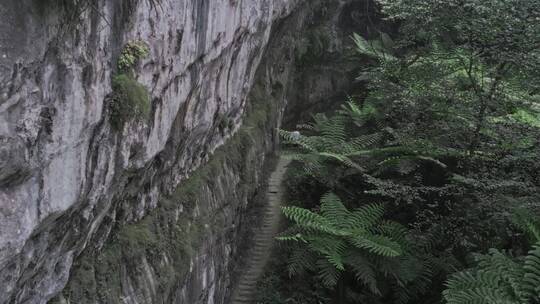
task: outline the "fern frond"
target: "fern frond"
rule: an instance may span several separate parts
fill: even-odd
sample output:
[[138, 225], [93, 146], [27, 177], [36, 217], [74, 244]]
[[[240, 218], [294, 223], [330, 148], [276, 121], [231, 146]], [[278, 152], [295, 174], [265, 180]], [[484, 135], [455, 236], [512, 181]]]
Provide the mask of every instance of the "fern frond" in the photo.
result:
[[[523, 259], [516, 260], [501, 252], [495, 249], [491, 249], [488, 255], [480, 255], [477, 257], [478, 265], [476, 269], [460, 272], [455, 274], [450, 277], [447, 282], [447, 288], [443, 293], [444, 297], [449, 304], [482, 303], [502, 303], [515, 304], [536, 303], [540, 297], [540, 242], [537, 242], [529, 252]], [[527, 216], [523, 216], [517, 215], [518, 220], [517, 224], [525, 228], [530, 227], [524, 219], [530, 218]], [[535, 222], [533, 217], [531, 222]]]
[[308, 137], [302, 135], [294, 132], [285, 131], [285, 130], [278, 129], [278, 133], [281, 138], [287, 143], [291, 144], [296, 145], [308, 151], [316, 152], [317, 151], [312, 142], [313, 140]]
[[[405, 232], [403, 227], [388, 221], [381, 221], [384, 214], [384, 206], [380, 204], [367, 205], [352, 211], [348, 210], [338, 196], [332, 193], [327, 193], [321, 198], [320, 213], [297, 207], [282, 207], [283, 212], [286, 217], [295, 223], [294, 229], [289, 229], [285, 236], [280, 236], [278, 240], [291, 241], [301, 246], [317, 259], [316, 266], [320, 278], [325, 286], [334, 287], [342, 271], [352, 271], [358, 280], [369, 288], [370, 292], [374, 294], [380, 294], [377, 282], [376, 271], [380, 273], [380, 264], [373, 262], [387, 258], [387, 262], [402, 254], [407, 246], [405, 242]], [[314, 264], [310, 261], [303, 264], [300, 259], [309, 255], [305, 252], [301, 253], [294, 252], [289, 270], [292, 275], [306, 268], [308, 264]], [[397, 265], [393, 265], [390, 271], [398, 269]]]
[[520, 290], [523, 297], [527, 299], [540, 299], [540, 242], [537, 242], [529, 252], [525, 258], [523, 268], [525, 272]]
[[477, 288], [481, 288], [493, 286], [498, 284], [498, 282], [493, 276], [489, 275], [485, 271], [481, 277], [477, 273], [470, 271], [463, 271], [465, 272], [460, 272], [453, 275], [448, 280], [446, 284], [447, 287], [454, 292], [458, 291], [471, 290]]
[[313, 125], [311, 124], [299, 124], [295, 126], [297, 127], [296, 128], [300, 130], [306, 130], [313, 131], [315, 129]]
[[395, 242], [400, 246], [403, 251], [410, 251], [412, 247], [407, 239], [408, 232], [407, 228], [400, 224], [392, 221], [382, 221], [381, 223], [375, 226], [371, 230], [372, 233], [378, 234], [387, 237]]
[[347, 227], [344, 222], [344, 219], [347, 219], [351, 214], [349, 210], [345, 207], [341, 201], [338, 196], [332, 193], [326, 193], [321, 199], [321, 205], [320, 209], [322, 216], [326, 218], [330, 223], [336, 227], [345, 228]]
[[498, 276], [500, 280], [511, 287], [510, 289], [513, 295], [519, 295], [520, 292], [521, 280], [524, 274], [521, 268], [517, 263], [507, 256], [501, 252], [495, 249], [491, 249], [489, 255], [477, 257], [479, 268], [483, 271], [492, 273]]
[[[338, 114], [350, 118], [354, 124], [358, 127], [362, 127], [368, 122], [376, 118], [377, 114], [377, 109], [369, 103], [365, 103], [362, 107], [358, 106], [354, 100], [348, 95], [348, 100], [345, 104], [341, 106], [341, 110], [338, 111]], [[372, 73], [366, 70], [365, 74], [370, 74]]]
[[282, 211], [286, 217], [294, 222], [301, 227], [310, 228], [318, 230], [327, 233], [337, 235], [347, 235], [346, 233], [332, 226], [332, 225], [327, 219], [322, 216], [315, 213], [309, 210], [297, 207], [292, 206], [290, 207], [282, 207]]
[[520, 303], [506, 298], [499, 290], [485, 287], [480, 287], [472, 289], [460, 291], [450, 294], [444, 294], [446, 300], [448, 304], [522, 304]]
[[340, 272], [330, 263], [325, 259], [319, 259], [316, 264], [316, 266], [318, 270], [318, 276], [321, 281], [326, 287], [331, 288], [335, 286], [336, 286], [340, 276]]
[[344, 270], [343, 256], [346, 246], [345, 242], [342, 239], [324, 236], [312, 236], [308, 241], [308, 247], [313, 251], [325, 257], [327, 261], [340, 271]]
[[319, 130], [322, 136], [326, 138], [330, 139], [334, 142], [343, 142], [346, 140], [345, 121], [344, 117], [339, 116], [335, 116], [332, 118], [327, 120], [319, 126]]
[[374, 133], [360, 136], [352, 139], [348, 142], [351, 146], [352, 147], [351, 151], [344, 151], [345, 154], [354, 153], [354, 151], [362, 150], [367, 148], [372, 147], [378, 144], [383, 140], [384, 136], [385, 135], [381, 132], [378, 132]]
[[382, 256], [387, 257], [394, 257], [398, 256], [402, 254], [402, 249], [399, 244], [387, 237], [379, 235], [374, 235], [366, 234], [364, 235], [357, 235], [350, 238], [351, 243], [358, 248], [367, 250], [372, 253]]
[[351, 267], [355, 275], [355, 278], [369, 288], [370, 292], [376, 295], [380, 295], [381, 293], [377, 285], [376, 274], [372, 264], [363, 256], [357, 252], [352, 251], [345, 258], [346, 263]]
[[384, 60], [389, 59], [396, 59], [389, 52], [384, 49], [382, 41], [378, 43], [374, 42], [369, 42], [365, 39], [359, 35], [353, 32], [352, 39], [356, 46], [357, 50], [360, 54], [365, 55], [370, 57]]
[[351, 168], [354, 168], [360, 171], [360, 172], [364, 172], [366, 170], [346, 156], [334, 153], [321, 152], [323, 153], [319, 153], [319, 155], [329, 158], [334, 159]]
[[366, 230], [372, 227], [381, 220], [384, 214], [384, 205], [380, 204], [370, 204], [357, 209], [351, 213], [351, 215], [345, 221], [350, 224], [349, 228], [354, 230], [358, 229], [362, 230]]
[[300, 247], [293, 251], [289, 259], [288, 264], [288, 268], [289, 276], [294, 276], [299, 274], [307, 270], [312, 270], [315, 266], [315, 262], [316, 260], [314, 254], [305, 247]]
[[299, 233], [297, 234], [288, 235], [277, 237], [276, 238], [277, 240], [282, 241], [286, 241], [303, 242], [307, 242], [303, 236], [303, 235]]
[[[425, 256], [421, 259], [412, 258], [408, 260], [415, 261], [414, 265], [407, 267], [401, 267], [403, 272], [414, 273], [413, 279], [405, 286], [398, 289], [396, 297], [396, 303], [406, 304], [413, 299], [418, 299], [429, 291], [432, 286], [432, 282], [434, 275], [434, 269], [435, 267], [429, 256]], [[412, 270], [408, 268], [412, 266]], [[409, 263], [404, 265], [410, 265]]]
[[467, 271], [454, 274], [447, 282], [447, 289], [442, 293], [449, 304], [482, 303], [489, 303], [487, 304], [497, 303], [520, 304], [512, 296], [508, 294], [508, 289], [503, 287], [502, 285], [501, 277], [495, 272], [483, 270], [480, 270], [476, 272]]

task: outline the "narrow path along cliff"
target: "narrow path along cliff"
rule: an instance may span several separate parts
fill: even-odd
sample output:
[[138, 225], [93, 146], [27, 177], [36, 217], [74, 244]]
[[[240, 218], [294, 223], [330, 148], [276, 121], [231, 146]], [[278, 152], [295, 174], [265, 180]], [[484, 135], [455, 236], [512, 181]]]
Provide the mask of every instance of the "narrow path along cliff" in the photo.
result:
[[262, 273], [267, 262], [270, 256], [272, 246], [274, 242], [274, 238], [277, 233], [279, 228], [280, 210], [280, 205], [283, 199], [284, 189], [281, 184], [284, 178], [287, 166], [291, 160], [282, 156], [281, 155], [276, 168], [269, 178], [266, 200], [267, 204], [264, 210], [262, 225], [260, 228], [254, 231], [255, 235], [252, 247], [248, 255], [249, 259], [234, 291], [231, 304], [253, 303], [253, 299], [257, 282]]

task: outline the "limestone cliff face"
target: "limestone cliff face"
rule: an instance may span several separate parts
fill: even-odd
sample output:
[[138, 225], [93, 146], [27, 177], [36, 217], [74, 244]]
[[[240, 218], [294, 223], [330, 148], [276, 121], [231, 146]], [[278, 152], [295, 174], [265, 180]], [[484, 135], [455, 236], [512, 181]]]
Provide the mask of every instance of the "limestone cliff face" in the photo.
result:
[[[322, 66], [313, 63], [325, 57], [343, 53], [345, 36], [340, 33], [339, 22], [349, 3], [364, 1], [240, 0], [91, 0], [75, 1], [53, 0], [8, 0], [0, 2], [0, 303], [203, 303], [227, 303], [250, 224], [249, 210], [256, 209], [259, 191], [264, 185], [266, 167], [276, 146], [275, 128], [280, 126], [285, 105], [289, 103], [294, 110], [330, 97], [350, 83], [349, 69], [339, 68], [331, 60]], [[111, 127], [111, 82], [120, 52], [129, 41], [142, 41], [149, 45], [150, 55], [135, 66], [135, 79], [148, 90], [151, 97], [151, 114], [146, 121], [130, 121], [119, 130]], [[317, 39], [324, 39], [330, 52], [312, 52]], [[322, 30], [311, 37], [313, 27]]]
[[[234, 1], [230, 0], [141, 0], [111, 1], [9, 0], [0, 2], [0, 283], [0, 303], [44, 303], [65, 285], [73, 261], [104, 222], [110, 220], [136, 221], [156, 206], [161, 195], [168, 192], [202, 162], [239, 127], [255, 71], [269, 37], [272, 24], [289, 13], [297, 5], [295, 0]], [[124, 45], [130, 40], [142, 40], [150, 46], [150, 55], [136, 67], [136, 79], [147, 88], [152, 98], [151, 118], [146, 121], [129, 123], [120, 131], [111, 130], [107, 101], [116, 60]], [[130, 204], [123, 215], [114, 215], [118, 204]]]

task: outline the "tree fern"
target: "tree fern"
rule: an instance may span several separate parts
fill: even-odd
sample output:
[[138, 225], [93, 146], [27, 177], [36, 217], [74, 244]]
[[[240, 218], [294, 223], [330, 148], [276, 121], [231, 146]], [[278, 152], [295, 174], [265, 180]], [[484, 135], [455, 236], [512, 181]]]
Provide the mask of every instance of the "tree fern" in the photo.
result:
[[[338, 196], [332, 193], [327, 193], [321, 199], [320, 211], [318, 213], [298, 207], [282, 207], [283, 212], [287, 218], [293, 221], [294, 225], [291, 231], [278, 239], [282, 241], [294, 242], [299, 245], [291, 256], [290, 263], [290, 273], [295, 274], [300, 269], [305, 269], [305, 262], [298, 259], [302, 256], [307, 261], [315, 258], [319, 274], [326, 286], [333, 286], [344, 271], [350, 271], [374, 293], [378, 293], [372, 261], [372, 257], [393, 258], [399, 256], [403, 253], [400, 243], [403, 241], [400, 234], [404, 230], [396, 223], [382, 220], [384, 209], [381, 204], [374, 204], [365, 206], [352, 211], [348, 210]], [[392, 235], [399, 235], [399, 242], [393, 240]], [[309, 259], [305, 257], [308, 253], [312, 255]], [[390, 233], [398, 230], [400, 233]]]
[[[332, 181], [327, 179], [329, 168], [335, 168], [337, 164], [344, 167], [353, 169], [360, 173], [367, 173], [371, 170], [375, 173], [389, 167], [399, 169], [402, 163], [432, 163], [446, 170], [446, 165], [440, 159], [449, 155], [456, 155], [456, 151], [433, 146], [429, 143], [419, 140], [402, 137], [399, 133], [383, 124], [374, 107], [368, 103], [360, 106], [350, 99], [331, 117], [321, 114], [314, 115], [312, 123], [301, 127], [307, 132], [279, 130], [279, 134], [286, 144], [290, 144], [293, 158], [301, 162], [307, 174], [320, 180], [325, 183], [332, 184]], [[358, 128], [370, 131], [358, 133]], [[377, 128], [367, 127], [370, 123]], [[409, 173], [406, 169], [401, 172]]]

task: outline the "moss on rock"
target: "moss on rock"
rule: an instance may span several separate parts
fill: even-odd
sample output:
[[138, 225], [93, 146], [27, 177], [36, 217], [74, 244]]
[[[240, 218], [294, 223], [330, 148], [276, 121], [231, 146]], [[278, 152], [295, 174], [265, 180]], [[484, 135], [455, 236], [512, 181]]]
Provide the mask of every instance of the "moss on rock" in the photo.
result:
[[147, 89], [130, 75], [126, 74], [120, 74], [113, 77], [112, 84], [113, 93], [110, 104], [111, 116], [110, 115], [111, 123], [115, 129], [120, 129], [123, 127], [124, 123], [132, 119], [137, 119], [144, 120], [148, 119], [151, 110], [150, 99]]

